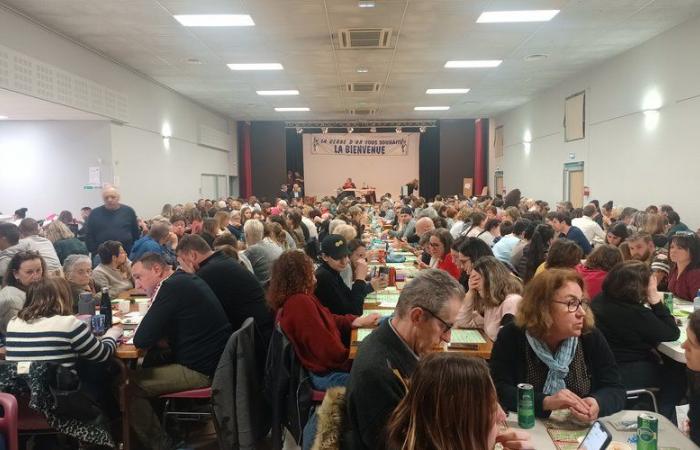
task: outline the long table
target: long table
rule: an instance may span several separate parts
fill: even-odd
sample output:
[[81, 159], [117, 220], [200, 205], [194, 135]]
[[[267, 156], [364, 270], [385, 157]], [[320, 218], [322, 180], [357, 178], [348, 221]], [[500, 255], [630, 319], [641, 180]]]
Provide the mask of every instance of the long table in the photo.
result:
[[686, 334], [687, 318], [689, 314], [693, 312], [693, 306], [692, 302], [677, 298], [674, 298], [674, 316], [681, 321], [680, 330], [680, 336], [678, 340], [671, 342], [663, 342], [658, 345], [657, 348], [661, 353], [678, 362], [684, 364], [686, 363], [685, 353], [681, 346], [681, 345], [686, 339]]

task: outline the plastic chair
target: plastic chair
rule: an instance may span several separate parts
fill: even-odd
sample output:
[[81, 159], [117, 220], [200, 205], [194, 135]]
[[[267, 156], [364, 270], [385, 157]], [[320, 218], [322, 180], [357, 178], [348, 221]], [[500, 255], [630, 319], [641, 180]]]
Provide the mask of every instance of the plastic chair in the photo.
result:
[[653, 410], [656, 413], [658, 413], [658, 407], [655, 392], [658, 392], [660, 390], [657, 388], [647, 388], [643, 389], [639, 389], [631, 390], [626, 391], [626, 400], [634, 400], [638, 399], [642, 395], [646, 395], [650, 397], [652, 402]]
[[18, 450], [19, 446], [18, 441], [18, 403], [14, 395], [6, 393], [0, 393], [0, 405], [3, 408], [4, 414], [0, 419], [0, 430], [5, 436], [7, 447], [10, 450]]
[[[175, 420], [194, 421], [204, 418], [210, 418], [213, 422], [217, 438], [217, 442], [220, 449], [224, 448], [221, 441], [221, 434], [212, 401], [212, 391], [211, 387], [202, 388], [166, 394], [162, 395], [158, 398], [166, 400], [162, 420], [162, 428], [166, 429], [167, 420], [169, 416], [173, 416]], [[184, 411], [170, 410], [171, 402], [176, 399], [203, 400], [208, 400], [208, 412]]]

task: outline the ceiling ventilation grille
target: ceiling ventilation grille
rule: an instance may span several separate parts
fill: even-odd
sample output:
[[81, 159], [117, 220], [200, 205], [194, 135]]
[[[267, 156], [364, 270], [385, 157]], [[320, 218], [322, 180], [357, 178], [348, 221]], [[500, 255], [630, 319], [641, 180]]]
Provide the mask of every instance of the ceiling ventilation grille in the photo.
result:
[[380, 88], [380, 82], [351, 82], [346, 84], [346, 90], [349, 92], [358, 92], [369, 93], [378, 92]]
[[391, 48], [390, 44], [392, 32], [392, 28], [352, 28], [348, 29], [339, 29], [338, 34], [338, 43], [340, 49], [386, 49]]
[[370, 116], [375, 114], [376, 113], [376, 109], [361, 109], [357, 108], [359, 109], [353, 109], [348, 111], [350, 115], [357, 116]]

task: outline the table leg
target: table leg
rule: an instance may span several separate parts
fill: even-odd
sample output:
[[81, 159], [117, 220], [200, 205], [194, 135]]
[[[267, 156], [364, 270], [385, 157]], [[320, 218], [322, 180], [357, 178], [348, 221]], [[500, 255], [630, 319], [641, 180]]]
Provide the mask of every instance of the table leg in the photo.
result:
[[118, 358], [114, 358], [120, 370], [118, 385], [118, 393], [119, 405], [122, 421], [122, 450], [130, 450], [130, 432], [128, 400], [129, 382], [129, 370], [125, 362]]

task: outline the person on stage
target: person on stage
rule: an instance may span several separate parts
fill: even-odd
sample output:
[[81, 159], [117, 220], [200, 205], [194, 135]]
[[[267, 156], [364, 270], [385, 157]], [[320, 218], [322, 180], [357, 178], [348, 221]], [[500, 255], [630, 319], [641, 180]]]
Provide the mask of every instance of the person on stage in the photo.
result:
[[356, 186], [350, 177], [348, 177], [342, 187], [344, 190], [349, 189], [356, 189]]

